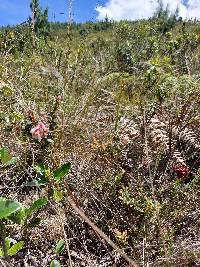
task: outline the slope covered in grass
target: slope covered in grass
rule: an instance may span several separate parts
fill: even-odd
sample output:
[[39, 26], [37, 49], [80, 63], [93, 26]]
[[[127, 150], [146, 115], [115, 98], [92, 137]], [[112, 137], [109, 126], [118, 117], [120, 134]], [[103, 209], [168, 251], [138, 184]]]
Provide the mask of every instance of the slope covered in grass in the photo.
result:
[[[31, 36], [25, 25], [15, 29], [2, 30], [0, 44], [0, 195], [5, 198], [19, 201], [26, 208], [32, 207], [30, 211], [13, 222], [13, 218], [2, 219], [1, 224], [7, 225], [6, 236], [17, 242], [25, 241], [23, 248], [7, 261], [1, 257], [0, 266], [50, 266], [51, 260], [58, 260], [62, 266], [129, 266], [126, 259], [116, 252], [108, 242], [77, 213], [69, 199], [75, 201], [75, 206], [84, 211], [86, 216], [139, 266], [198, 266], [200, 262], [200, 212], [199, 208], [200, 196], [199, 192], [200, 182], [200, 65], [200, 24], [196, 22], [184, 22], [178, 21], [169, 28], [161, 19], [152, 19], [147, 21], [87, 24], [73, 25], [70, 35], [66, 25], [53, 24], [51, 36], [46, 39]], [[64, 240], [65, 250], [55, 248], [59, 240]], [[40, 199], [39, 203], [33, 204], [36, 199]]]

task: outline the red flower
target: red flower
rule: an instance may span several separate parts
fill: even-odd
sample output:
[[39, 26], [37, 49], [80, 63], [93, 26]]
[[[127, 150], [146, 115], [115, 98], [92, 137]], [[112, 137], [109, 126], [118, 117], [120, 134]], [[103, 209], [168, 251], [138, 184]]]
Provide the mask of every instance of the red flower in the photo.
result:
[[178, 178], [183, 178], [187, 177], [188, 173], [189, 175], [189, 170], [187, 166], [182, 164], [178, 164], [174, 166], [173, 169], [173, 170], [176, 174]]

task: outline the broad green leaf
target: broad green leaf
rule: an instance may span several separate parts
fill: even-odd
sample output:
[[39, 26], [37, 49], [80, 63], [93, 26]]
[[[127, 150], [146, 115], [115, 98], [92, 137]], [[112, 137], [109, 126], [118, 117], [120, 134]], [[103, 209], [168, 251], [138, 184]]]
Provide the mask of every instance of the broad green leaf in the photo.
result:
[[54, 176], [55, 180], [60, 180], [62, 178], [67, 174], [68, 174], [71, 168], [71, 163], [66, 163], [64, 164], [54, 172]]
[[65, 248], [65, 242], [62, 238], [62, 240], [58, 240], [60, 241], [57, 243], [56, 249], [56, 253], [59, 254], [63, 252]]
[[48, 203], [48, 199], [46, 198], [40, 198], [36, 200], [28, 210], [27, 213], [27, 215], [29, 215], [36, 211], [37, 211], [43, 207]]
[[53, 260], [50, 265], [50, 267], [61, 267], [61, 266], [59, 262], [60, 261], [54, 260]]
[[7, 148], [4, 148], [0, 149], [0, 159], [2, 163], [3, 164], [7, 164], [10, 160], [11, 162], [12, 156], [8, 150]]
[[4, 218], [8, 218], [7, 217], [21, 208], [21, 204], [19, 202], [10, 200], [4, 198], [0, 198], [0, 219]]
[[26, 211], [27, 209], [22, 207], [22, 208], [15, 213], [12, 214], [7, 218], [13, 222], [13, 223], [18, 224], [20, 225], [25, 218], [26, 216]]
[[25, 242], [23, 241], [19, 241], [19, 242], [13, 245], [8, 251], [8, 255], [11, 256], [15, 255], [17, 253], [22, 249], [23, 249]]
[[46, 197], [44, 198], [40, 198], [35, 201], [32, 205], [31, 208], [37, 211], [38, 210], [44, 206], [48, 203], [48, 199]]

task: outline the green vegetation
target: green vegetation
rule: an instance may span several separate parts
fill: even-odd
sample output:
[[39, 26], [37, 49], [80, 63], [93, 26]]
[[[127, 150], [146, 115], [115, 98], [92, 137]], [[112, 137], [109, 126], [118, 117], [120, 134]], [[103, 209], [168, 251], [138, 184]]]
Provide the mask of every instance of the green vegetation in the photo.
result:
[[171, 14], [161, 6], [150, 20], [111, 22], [107, 20], [95, 23], [72, 24], [70, 29], [67, 24], [48, 22], [48, 9], [41, 10], [38, 1], [31, 1], [32, 17], [25, 24], [14, 27], [1, 28], [0, 37], [0, 222], [0, 266], [101, 266], [184, 266], [197, 266], [200, 262], [199, 240], [200, 162], [200, 69], [199, 65], [200, 51], [200, 23], [195, 21], [182, 21], [177, 12]]
[[29, 19], [29, 23], [31, 24], [32, 28], [34, 34], [39, 37], [43, 36], [46, 39], [48, 36], [50, 32], [50, 25], [48, 21], [48, 8], [45, 8], [43, 11], [39, 4], [39, 0], [32, 0], [30, 6], [32, 14], [32, 18]]

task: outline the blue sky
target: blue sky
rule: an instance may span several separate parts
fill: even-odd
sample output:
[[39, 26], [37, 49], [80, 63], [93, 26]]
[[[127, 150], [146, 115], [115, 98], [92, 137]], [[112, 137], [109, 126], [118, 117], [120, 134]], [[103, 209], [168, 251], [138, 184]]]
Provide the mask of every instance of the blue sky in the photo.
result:
[[[133, 19], [147, 18], [152, 16], [156, 9], [157, 5], [157, 0], [73, 0], [73, 17], [75, 21], [80, 22], [88, 21], [90, 20], [94, 21], [97, 19], [104, 19], [106, 15], [111, 19], [117, 20], [126, 19], [135, 20]], [[19, 23], [25, 21], [30, 14], [30, 0], [0, 0], [0, 25], [11, 25]], [[200, 18], [200, 0], [163, 0], [163, 2], [166, 6], [168, 4], [171, 11], [175, 10], [179, 5], [180, 15], [185, 18]], [[68, 16], [68, 10], [69, 0], [40, 0], [41, 6], [46, 7], [44, 6], [49, 6], [49, 17], [51, 21], [66, 21]], [[66, 14], [61, 15], [62, 11]]]
[[[0, 25], [4, 25], [11, 24], [11, 25], [25, 21], [30, 14], [30, 10], [29, 6], [30, 4], [30, 0], [0, 0]], [[82, 21], [95, 20], [98, 14], [95, 8], [98, 5], [103, 5], [107, 0], [100, 0], [102, 1], [94, 0], [73, 0], [73, 8], [74, 20], [79, 22]], [[49, 16], [51, 20], [66, 21], [68, 13], [68, 6], [69, 0], [40, 0], [41, 6], [46, 7], [44, 6], [49, 6]], [[65, 15], [60, 15], [61, 12], [65, 12]]]

